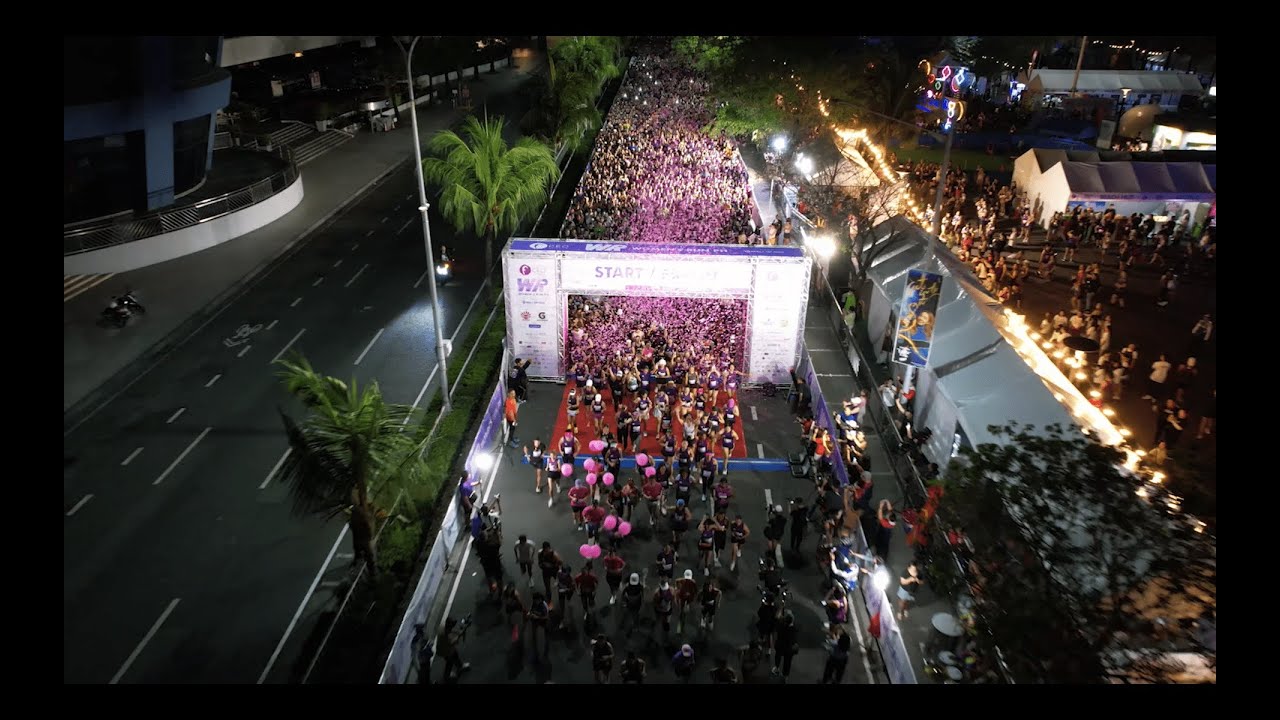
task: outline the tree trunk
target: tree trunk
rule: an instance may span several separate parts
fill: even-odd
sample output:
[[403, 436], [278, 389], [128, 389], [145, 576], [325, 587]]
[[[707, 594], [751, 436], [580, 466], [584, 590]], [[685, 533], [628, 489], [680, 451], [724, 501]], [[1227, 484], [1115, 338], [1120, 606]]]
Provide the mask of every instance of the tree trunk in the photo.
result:
[[349, 526], [352, 537], [354, 558], [356, 562], [363, 559], [367, 562], [369, 574], [371, 578], [376, 576], [377, 567], [374, 543], [374, 518], [372, 510], [367, 504], [358, 504], [353, 506], [349, 522]]

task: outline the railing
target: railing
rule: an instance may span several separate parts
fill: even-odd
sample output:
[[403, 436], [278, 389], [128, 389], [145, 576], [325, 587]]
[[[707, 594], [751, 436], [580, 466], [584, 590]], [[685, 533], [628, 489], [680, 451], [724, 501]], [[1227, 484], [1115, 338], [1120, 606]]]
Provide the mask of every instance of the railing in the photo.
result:
[[212, 198], [201, 200], [194, 203], [170, 207], [140, 216], [135, 216], [114, 220], [91, 221], [87, 224], [64, 227], [64, 257], [143, 239], [188, 228], [238, 211], [272, 197], [292, 185], [300, 172], [291, 159], [284, 157], [290, 163], [286, 168], [246, 187]]

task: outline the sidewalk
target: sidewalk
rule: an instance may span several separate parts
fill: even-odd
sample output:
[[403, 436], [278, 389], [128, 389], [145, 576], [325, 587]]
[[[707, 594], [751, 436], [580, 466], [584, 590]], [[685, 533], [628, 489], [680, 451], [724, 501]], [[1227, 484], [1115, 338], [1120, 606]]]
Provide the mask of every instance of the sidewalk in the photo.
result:
[[[302, 172], [306, 196], [297, 208], [282, 218], [251, 233], [209, 249], [171, 261], [115, 275], [64, 304], [64, 429], [69, 428], [107, 399], [124, 389], [163, 355], [195, 332], [235, 295], [275, 265], [284, 262], [301, 243], [340, 214], [342, 210], [410, 162], [410, 122], [403, 114], [397, 130], [383, 133], [363, 133], [312, 162]], [[482, 81], [472, 84], [473, 112], [480, 112], [488, 96], [512, 92], [545, 64], [544, 56], [539, 54], [514, 60], [513, 69], [481, 74]], [[124, 287], [131, 287], [149, 310], [144, 320], [122, 331], [99, 328], [96, 323], [100, 310]], [[436, 132], [449, 127], [467, 114], [444, 105], [418, 107], [419, 132], [424, 141]]]

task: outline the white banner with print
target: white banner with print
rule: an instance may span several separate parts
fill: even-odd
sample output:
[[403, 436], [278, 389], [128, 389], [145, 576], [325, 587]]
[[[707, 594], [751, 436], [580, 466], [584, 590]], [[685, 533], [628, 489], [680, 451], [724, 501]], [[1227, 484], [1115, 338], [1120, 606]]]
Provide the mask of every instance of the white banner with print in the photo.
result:
[[507, 312], [508, 330], [513, 357], [532, 360], [528, 374], [535, 377], [558, 376], [560, 319], [561, 310], [557, 301], [556, 258], [532, 258], [504, 259], [508, 304]]
[[809, 269], [808, 265], [756, 265], [755, 293], [752, 299], [750, 365], [753, 380], [768, 379], [776, 383], [789, 383], [789, 367], [794, 364], [803, 328], [806, 305]]
[[566, 258], [561, 262], [561, 286], [565, 291], [584, 294], [605, 293], [634, 294], [638, 292], [649, 292], [660, 295], [676, 290], [696, 290], [699, 294], [710, 292], [747, 293], [752, 286], [752, 264], [745, 260], [741, 262], [687, 259], [660, 260], [656, 259], [633, 259], [604, 257]]

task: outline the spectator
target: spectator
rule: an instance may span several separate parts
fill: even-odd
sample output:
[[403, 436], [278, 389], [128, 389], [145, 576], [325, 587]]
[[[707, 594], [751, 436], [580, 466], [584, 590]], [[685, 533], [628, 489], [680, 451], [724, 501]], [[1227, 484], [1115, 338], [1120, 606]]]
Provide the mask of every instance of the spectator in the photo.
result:
[[511, 448], [519, 448], [518, 429], [517, 419], [519, 406], [516, 396], [516, 390], [508, 390], [507, 397], [504, 408], [504, 420], [509, 441], [508, 443]]
[[1160, 354], [1157, 360], [1152, 363], [1147, 392], [1141, 399], [1150, 400], [1157, 406], [1165, 395], [1165, 384], [1172, 365], [1166, 359], [1165, 354]]
[[822, 681], [823, 684], [840, 684], [843, 678], [849, 658], [851, 647], [851, 640], [845, 628], [840, 628], [835, 641], [831, 644], [831, 648], [825, 664]]

